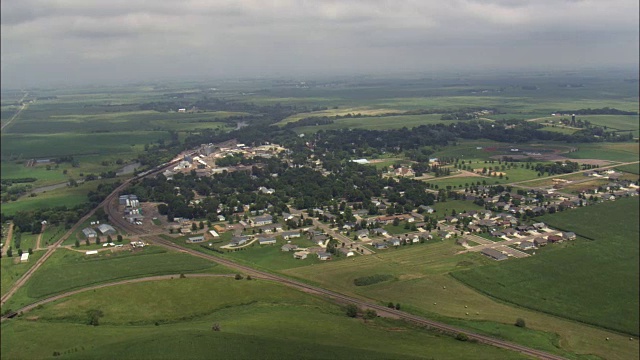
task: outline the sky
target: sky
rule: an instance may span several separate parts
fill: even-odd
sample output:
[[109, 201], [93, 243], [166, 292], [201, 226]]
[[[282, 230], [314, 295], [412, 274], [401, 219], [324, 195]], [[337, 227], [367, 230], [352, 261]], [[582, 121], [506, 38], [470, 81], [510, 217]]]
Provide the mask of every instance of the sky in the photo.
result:
[[60, 84], [91, 84], [148, 81], [159, 79], [190, 80], [201, 79], [262, 77], [313, 77], [330, 75], [387, 74], [406, 72], [430, 73], [447, 70], [462, 71], [489, 69], [578, 69], [588, 67], [639, 67], [639, 2], [635, 0], [295, 0], [105, 0], [1, 0], [0, 40], [1, 86], [14, 88]]

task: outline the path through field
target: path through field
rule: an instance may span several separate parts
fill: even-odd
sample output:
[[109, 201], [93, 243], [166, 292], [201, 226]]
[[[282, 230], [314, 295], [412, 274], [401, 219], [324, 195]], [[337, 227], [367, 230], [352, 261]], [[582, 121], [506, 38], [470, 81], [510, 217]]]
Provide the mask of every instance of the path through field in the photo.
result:
[[[4, 131], [5, 128], [16, 119], [19, 114], [27, 107], [27, 103], [23, 103], [20, 108], [11, 118], [11, 119], [4, 124], [0, 127], [0, 131]], [[23, 100], [28, 96], [28, 92], [25, 92], [24, 96], [23, 96], [19, 102], [22, 103]]]
[[5, 256], [10, 245], [12, 239], [13, 233], [13, 227], [14, 227], [13, 223], [10, 223], [9, 228], [7, 234], [7, 236], [2, 248], [2, 256]]

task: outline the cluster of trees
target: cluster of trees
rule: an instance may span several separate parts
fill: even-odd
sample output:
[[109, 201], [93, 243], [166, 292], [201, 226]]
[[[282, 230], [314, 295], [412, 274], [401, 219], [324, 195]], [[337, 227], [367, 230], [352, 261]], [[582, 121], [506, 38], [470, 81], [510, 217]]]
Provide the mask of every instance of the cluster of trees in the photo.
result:
[[556, 114], [565, 114], [588, 115], [636, 115], [639, 113], [636, 111], [626, 111], [608, 107], [599, 108], [593, 109], [589, 108], [576, 110], [569, 110], [557, 111]]

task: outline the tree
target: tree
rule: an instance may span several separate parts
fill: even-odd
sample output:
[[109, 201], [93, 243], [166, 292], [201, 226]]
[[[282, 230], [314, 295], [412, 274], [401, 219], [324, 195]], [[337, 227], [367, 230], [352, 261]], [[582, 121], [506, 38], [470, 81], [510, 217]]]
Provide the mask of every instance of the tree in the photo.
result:
[[199, 229], [202, 229], [200, 230], [204, 229], [204, 222], [202, 221], [200, 221], [198, 225]]
[[89, 239], [86, 239], [85, 241], [85, 245], [88, 246], [90, 245], [90, 243]]
[[243, 276], [242, 275], [238, 273], [238, 274], [235, 275], [235, 280], [239, 280], [243, 279]]
[[394, 218], [393, 222], [393, 226], [399, 226], [399, 220], [396, 216], [396, 218]]
[[246, 280], [252, 280], [252, 277], [249, 275], [247, 275]]
[[96, 244], [100, 244], [101, 243], [100, 238], [101, 237], [96, 237], [96, 241], [95, 242]]
[[8, 257], [12, 257], [12, 249], [10, 246], [9, 249], [7, 251], [7, 255]]
[[22, 256], [23, 252], [22, 249], [19, 248], [18, 251], [18, 256]]
[[377, 317], [377, 313], [375, 310], [371, 309], [367, 309], [365, 312], [363, 317], [366, 319], [373, 319]]
[[81, 245], [80, 244], [79, 240], [76, 239], [75, 243], [75, 247], [77, 248]]
[[123, 240], [123, 239], [122, 235], [118, 234], [117, 236], [117, 240], [120, 244]]
[[107, 242], [109, 243], [113, 243], [113, 240], [110, 234], [109, 236], [108, 234], [107, 238]]
[[192, 231], [197, 231], [198, 229], [197, 224], [194, 222], [193, 221], [191, 228]]
[[349, 304], [346, 308], [346, 315], [349, 317], [355, 318], [357, 315], [359, 310], [357, 306], [353, 304]]
[[523, 328], [527, 327], [526, 326], [525, 320], [521, 318], [518, 318], [515, 323], [515, 326]]
[[394, 309], [395, 307], [393, 303], [394, 302], [389, 302], [387, 306], [389, 308]]
[[33, 252], [32, 248], [28, 248], [28, 254], [32, 255], [33, 253]]
[[396, 303], [395, 305], [395, 309], [398, 310], [400, 310], [400, 303]]

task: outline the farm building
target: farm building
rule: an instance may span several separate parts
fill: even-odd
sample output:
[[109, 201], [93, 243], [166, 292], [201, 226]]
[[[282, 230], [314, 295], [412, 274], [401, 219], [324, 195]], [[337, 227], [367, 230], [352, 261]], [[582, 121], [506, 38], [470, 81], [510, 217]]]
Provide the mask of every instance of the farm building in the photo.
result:
[[105, 224], [100, 224], [98, 227], [98, 231], [103, 235], [114, 235], [116, 234], [116, 230], [111, 225]]
[[508, 256], [499, 251], [491, 248], [486, 248], [481, 251], [482, 254], [491, 258], [497, 261], [507, 260]]
[[84, 234], [85, 238], [90, 239], [97, 237], [97, 235], [96, 231], [90, 228], [86, 228], [82, 230], [83, 234]]
[[211, 235], [212, 236], [215, 238], [220, 237], [220, 235], [214, 230], [210, 230], [209, 232]]
[[204, 242], [204, 235], [200, 235], [200, 236], [189, 237], [187, 241], [187, 243], [197, 243]]
[[20, 260], [20, 262], [28, 262], [29, 257], [29, 253], [27, 252], [23, 252], [25, 253], [22, 253]]
[[296, 259], [301, 259], [299, 260], [306, 259], [309, 253], [306, 251], [299, 251], [295, 253], [294, 252], [293, 257]]

